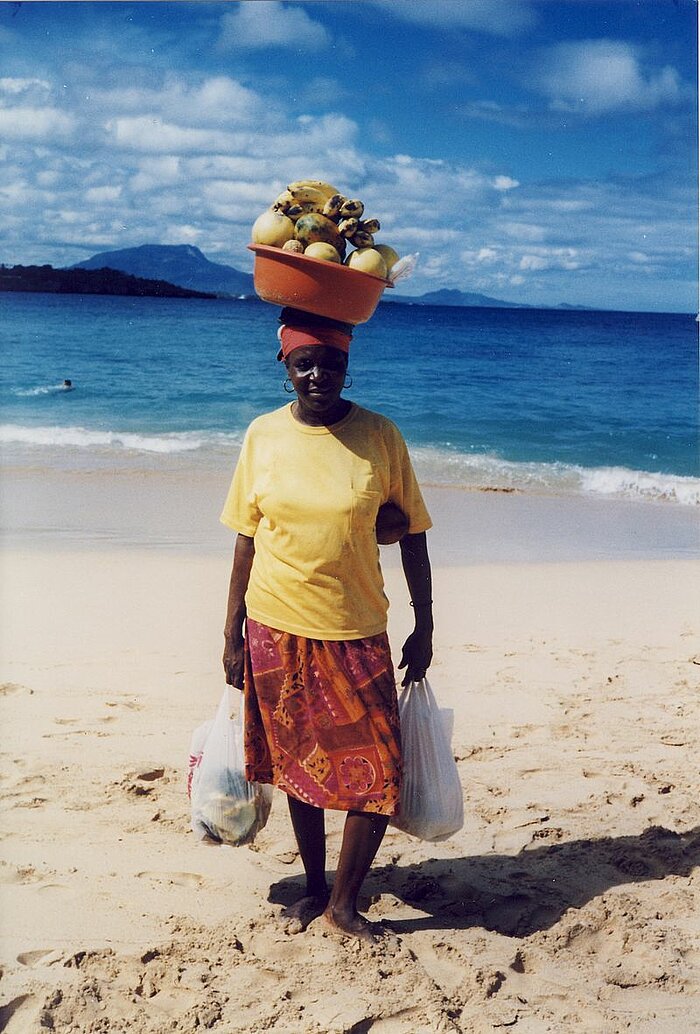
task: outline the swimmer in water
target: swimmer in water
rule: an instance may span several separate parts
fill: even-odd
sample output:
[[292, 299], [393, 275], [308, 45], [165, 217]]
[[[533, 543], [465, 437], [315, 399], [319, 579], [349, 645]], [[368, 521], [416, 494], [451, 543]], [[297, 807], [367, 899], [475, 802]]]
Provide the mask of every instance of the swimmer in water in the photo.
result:
[[64, 379], [62, 387], [63, 390], [68, 391], [74, 390], [72, 380], [68, 379]]

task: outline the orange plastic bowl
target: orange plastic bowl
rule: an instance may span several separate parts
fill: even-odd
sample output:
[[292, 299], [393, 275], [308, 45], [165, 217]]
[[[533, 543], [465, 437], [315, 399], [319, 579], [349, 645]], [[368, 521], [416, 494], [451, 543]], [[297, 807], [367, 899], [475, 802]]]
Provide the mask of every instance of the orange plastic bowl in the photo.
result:
[[385, 287], [393, 286], [390, 281], [346, 266], [265, 245], [251, 244], [249, 248], [255, 253], [254, 272], [255, 291], [262, 300], [282, 306], [289, 306], [354, 325], [366, 322], [373, 315]]

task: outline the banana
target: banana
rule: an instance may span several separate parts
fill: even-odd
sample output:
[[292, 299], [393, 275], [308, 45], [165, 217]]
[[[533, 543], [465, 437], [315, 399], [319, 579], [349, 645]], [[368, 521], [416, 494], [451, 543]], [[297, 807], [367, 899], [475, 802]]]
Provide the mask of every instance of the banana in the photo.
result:
[[364, 248], [372, 248], [374, 243], [374, 238], [372, 234], [359, 230], [350, 238], [351, 243], [357, 248], [363, 249]]
[[272, 206], [271, 206], [274, 211], [279, 211], [285, 213], [290, 206], [294, 203], [294, 199], [289, 191], [283, 191], [276, 199]]
[[327, 200], [323, 208], [322, 214], [329, 218], [333, 219], [338, 216], [342, 205], [348, 200], [342, 195], [336, 193]]
[[[322, 180], [302, 179], [292, 182], [278, 196], [264, 215], [256, 222], [253, 233], [254, 242], [271, 244], [296, 252], [301, 248], [316, 243], [335, 247], [342, 260], [349, 241], [357, 250], [373, 249], [375, 235], [380, 229], [379, 219], [363, 219], [364, 203], [358, 199], [350, 199], [339, 193], [333, 185]], [[293, 233], [294, 241], [288, 240]]]
[[[315, 200], [317, 195], [321, 195], [324, 202], [337, 193], [336, 188], [329, 184], [319, 180], [299, 180], [289, 184], [287, 188], [294, 197], [298, 200]], [[308, 192], [314, 192], [313, 196], [306, 196]]]
[[340, 207], [340, 215], [344, 218], [360, 218], [364, 211], [364, 206], [361, 201], [354, 199], [349, 199]]
[[285, 214], [291, 219], [296, 222], [301, 216], [313, 213], [321, 213], [321, 206], [315, 202], [295, 202], [286, 209]]
[[295, 187], [289, 191], [295, 203], [313, 203], [318, 205], [321, 211], [327, 199], [325, 194], [313, 187], [307, 186], [303, 187]]
[[338, 230], [343, 237], [350, 238], [359, 230], [359, 224], [358, 220], [354, 218], [340, 220], [338, 224]]
[[378, 233], [381, 228], [379, 220], [375, 218], [361, 221], [359, 224], [359, 230], [370, 234]]

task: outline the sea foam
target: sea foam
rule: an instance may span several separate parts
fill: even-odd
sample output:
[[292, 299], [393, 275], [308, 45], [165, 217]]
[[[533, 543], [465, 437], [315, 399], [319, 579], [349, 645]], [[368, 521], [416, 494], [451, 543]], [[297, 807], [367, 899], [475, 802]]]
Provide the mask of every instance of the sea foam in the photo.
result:
[[447, 484], [488, 491], [519, 491], [543, 494], [588, 495], [661, 503], [668, 502], [689, 506], [700, 505], [700, 478], [616, 467], [587, 468], [579, 465], [560, 463], [517, 462], [506, 460], [493, 454], [470, 454], [431, 448], [418, 447], [411, 450], [418, 477], [423, 483], [436, 485]]
[[60, 384], [40, 386], [25, 389], [15, 388], [11, 390], [11, 394], [20, 398], [26, 398], [37, 397], [56, 394], [73, 390], [73, 388], [62, 382]]
[[[616, 467], [587, 467], [562, 463], [519, 462], [508, 460], [491, 453], [467, 453], [454, 449], [419, 446], [409, 446], [419, 481], [424, 485], [457, 487], [473, 490], [534, 493], [548, 495], [584, 495], [690, 506], [700, 505], [700, 478]], [[48, 463], [59, 463], [62, 450], [77, 450], [88, 459], [91, 453], [99, 464], [121, 455], [150, 455], [157, 465], [156, 456], [190, 456], [196, 463], [225, 454], [228, 462], [242, 444], [243, 431], [227, 433], [210, 431], [166, 432], [155, 434], [112, 430], [100, 431], [77, 426], [32, 426], [0, 424], [0, 445], [30, 451], [49, 450]]]
[[240, 444], [240, 436], [194, 432], [176, 432], [156, 434], [146, 434], [134, 432], [92, 430], [77, 426], [25, 426], [13, 424], [0, 425], [0, 444], [45, 447], [111, 450], [169, 454], [195, 451], [219, 441], [223, 443]]

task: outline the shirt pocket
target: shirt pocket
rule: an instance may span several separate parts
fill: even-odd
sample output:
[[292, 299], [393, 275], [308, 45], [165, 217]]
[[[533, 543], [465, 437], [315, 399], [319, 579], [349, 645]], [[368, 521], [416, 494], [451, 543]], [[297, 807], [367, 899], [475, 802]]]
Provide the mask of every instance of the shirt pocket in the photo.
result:
[[351, 533], [354, 538], [358, 537], [375, 536], [375, 526], [379, 507], [382, 502], [382, 493], [377, 490], [362, 489], [354, 491], [351, 515]]

